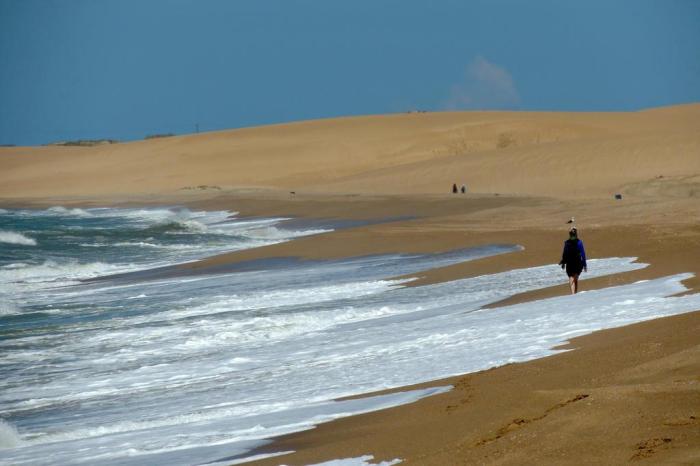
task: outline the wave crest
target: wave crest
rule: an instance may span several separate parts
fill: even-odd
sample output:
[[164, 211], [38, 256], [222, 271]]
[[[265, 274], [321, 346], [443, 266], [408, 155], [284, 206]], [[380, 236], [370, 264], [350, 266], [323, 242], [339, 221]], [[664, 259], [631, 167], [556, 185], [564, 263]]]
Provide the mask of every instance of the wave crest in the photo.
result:
[[0, 269], [0, 288], [9, 284], [20, 285], [53, 283], [59, 285], [67, 285], [74, 284], [81, 280], [112, 274], [138, 270], [139, 267], [132, 264], [110, 264], [101, 262], [81, 263], [74, 261], [63, 263], [48, 260], [41, 264], [26, 264], [21, 267], [6, 268]]
[[33, 246], [37, 246], [37, 241], [20, 233], [10, 231], [6, 231], [0, 230], [0, 243], [4, 243], [20, 245]]
[[84, 209], [76, 208], [68, 208], [61, 206], [53, 206], [55, 207], [50, 207], [47, 211], [55, 214], [67, 216], [88, 217], [92, 215]]

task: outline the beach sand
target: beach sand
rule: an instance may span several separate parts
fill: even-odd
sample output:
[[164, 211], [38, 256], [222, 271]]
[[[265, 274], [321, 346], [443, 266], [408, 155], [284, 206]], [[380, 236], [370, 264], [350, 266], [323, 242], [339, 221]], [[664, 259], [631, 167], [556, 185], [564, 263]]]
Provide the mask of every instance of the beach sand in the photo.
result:
[[[581, 281], [582, 291], [684, 272], [696, 275], [683, 283], [696, 293], [700, 286], [700, 104], [625, 113], [570, 113], [480, 112], [408, 114], [326, 120], [92, 147], [0, 148], [0, 203], [4, 206], [178, 204], [200, 209], [229, 209], [246, 216], [285, 215], [302, 219], [363, 220], [372, 223], [265, 247], [226, 254], [181, 267], [181, 274], [231, 267], [240, 262], [274, 257], [332, 258], [390, 252], [439, 252], [491, 243], [521, 244], [525, 250], [419, 273], [415, 285], [558, 262], [570, 217], [574, 216], [590, 257], [632, 256], [651, 266], [633, 272]], [[378, 460], [401, 458], [407, 464], [624, 464], [628, 462], [700, 464], [700, 313], [695, 312], [578, 337], [569, 344], [570, 352], [423, 385], [454, 385], [455, 390], [408, 405], [336, 421], [273, 441], [264, 451], [297, 451], [291, 455], [260, 461], [253, 464], [301, 464], [372, 454]], [[499, 305], [568, 294], [567, 285], [514, 296]], [[468, 183], [469, 194], [449, 194], [452, 183]]]

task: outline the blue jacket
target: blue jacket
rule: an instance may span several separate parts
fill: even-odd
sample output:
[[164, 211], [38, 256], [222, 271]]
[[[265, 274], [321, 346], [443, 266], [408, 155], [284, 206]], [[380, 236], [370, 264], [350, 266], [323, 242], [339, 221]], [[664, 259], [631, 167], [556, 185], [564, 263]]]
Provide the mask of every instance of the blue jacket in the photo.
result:
[[[583, 243], [580, 239], [576, 239], [575, 250], [572, 250], [571, 240], [567, 240], [564, 242], [564, 246], [562, 254], [562, 258], [559, 265], [570, 264], [580, 262], [584, 268], [587, 268], [586, 257], [585, 251]], [[567, 249], [567, 244], [569, 246]]]

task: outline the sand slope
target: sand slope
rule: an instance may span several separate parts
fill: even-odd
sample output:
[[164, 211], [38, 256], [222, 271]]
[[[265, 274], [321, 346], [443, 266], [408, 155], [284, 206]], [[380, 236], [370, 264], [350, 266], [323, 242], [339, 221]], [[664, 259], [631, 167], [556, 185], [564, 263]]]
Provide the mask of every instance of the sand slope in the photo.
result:
[[75, 196], [100, 196], [187, 192], [199, 186], [216, 186], [223, 191], [253, 188], [266, 188], [313, 192], [358, 193], [444, 193], [455, 183], [466, 183], [471, 191], [566, 197], [608, 197], [617, 191], [639, 196], [662, 195], [697, 196], [700, 188], [700, 103], [628, 113], [460, 112], [402, 114], [321, 120], [88, 147], [63, 147], [57, 146], [0, 148], [0, 198]]

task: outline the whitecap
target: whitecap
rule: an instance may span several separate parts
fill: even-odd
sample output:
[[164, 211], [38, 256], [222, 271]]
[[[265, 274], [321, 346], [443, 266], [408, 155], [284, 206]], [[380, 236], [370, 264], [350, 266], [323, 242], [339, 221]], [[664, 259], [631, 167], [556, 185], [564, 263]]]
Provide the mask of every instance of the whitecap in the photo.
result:
[[29, 266], [29, 264], [19, 262], [21, 263], [12, 263], [5, 265], [1, 267], [0, 268], [5, 269], [19, 269], [24, 268]]
[[0, 230], [0, 243], [4, 243], [20, 245], [31, 246], [37, 246], [37, 241], [21, 233]]
[[94, 278], [99, 276], [136, 270], [138, 268], [133, 264], [110, 264], [99, 262], [86, 263], [84, 264], [74, 261], [63, 263], [48, 260], [41, 264], [31, 265], [18, 268], [10, 268], [0, 270], [0, 284], [9, 284], [54, 283], [64, 285], [70, 284], [82, 279]]
[[71, 216], [84, 217], [89, 217], [92, 215], [88, 211], [78, 208], [68, 208], [61, 206], [53, 206], [55, 207], [50, 207], [47, 211], [55, 214]]
[[21, 445], [22, 441], [21, 437], [17, 430], [13, 425], [6, 421], [0, 419], [0, 449], [4, 449], [13, 448]]

